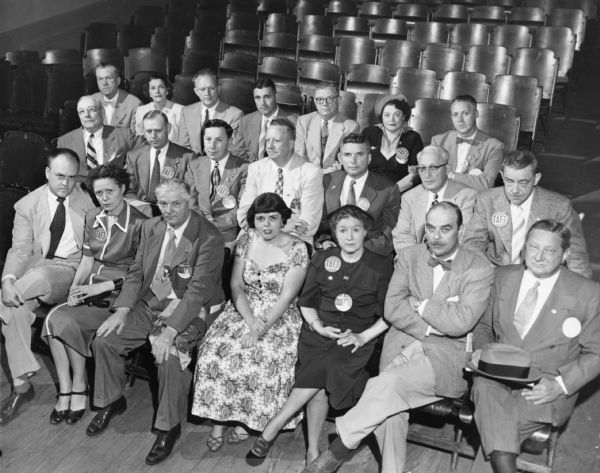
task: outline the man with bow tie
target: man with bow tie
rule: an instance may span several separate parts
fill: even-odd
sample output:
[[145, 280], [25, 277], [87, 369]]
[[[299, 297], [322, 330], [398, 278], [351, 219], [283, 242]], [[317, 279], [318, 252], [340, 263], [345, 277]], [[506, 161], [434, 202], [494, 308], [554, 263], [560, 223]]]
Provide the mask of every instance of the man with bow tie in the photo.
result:
[[493, 187], [499, 171], [504, 152], [504, 145], [498, 140], [491, 137], [477, 128], [476, 120], [478, 116], [477, 103], [471, 95], [459, 95], [451, 102], [451, 114], [453, 125], [455, 129], [442, 134], [433, 136], [430, 144], [440, 146], [447, 150], [449, 154], [448, 175], [449, 179], [466, 185], [477, 191], [484, 190]]
[[483, 257], [460, 246], [458, 236], [462, 221], [461, 211], [454, 203], [442, 201], [428, 211], [425, 230], [428, 243], [411, 246], [399, 252], [386, 298], [384, 317], [391, 327], [385, 337], [378, 376], [370, 379], [358, 404], [335, 422], [339, 436], [326, 451], [303, 471], [315, 473], [334, 472], [369, 433], [374, 432], [382, 455], [382, 473], [396, 473], [404, 471], [408, 425], [408, 410], [438, 401], [441, 397], [461, 397], [467, 389], [467, 383], [463, 376], [463, 369], [470, 353], [467, 341], [470, 333], [484, 311], [489, 297], [493, 274], [492, 266]]
[[148, 145], [130, 151], [127, 155], [126, 166], [131, 182], [127, 197], [151, 203], [154, 215], [158, 215], [157, 201], [155, 189], [163, 179], [183, 179], [189, 162], [193, 157], [192, 151], [168, 140], [170, 128], [167, 116], [163, 112], [156, 110], [151, 110], [144, 115], [143, 121], [144, 135]]
[[136, 109], [143, 104], [139, 98], [119, 88], [121, 84], [121, 73], [115, 65], [106, 63], [101, 63], [96, 67], [95, 72], [99, 91], [92, 96], [100, 101], [104, 111], [104, 124], [119, 128], [124, 128], [130, 130], [131, 134], [135, 137], [135, 129], [134, 120]]
[[[600, 285], [575, 273], [562, 265], [568, 258], [571, 233], [567, 226], [553, 219], [543, 219], [533, 224], [527, 233], [524, 254], [525, 265], [508, 265], [496, 269], [492, 291], [488, 306], [473, 335], [473, 365], [486, 373], [488, 368], [479, 363], [481, 352], [490, 342], [515, 346], [530, 354], [532, 366], [540, 370], [542, 378], [532, 386], [507, 382], [508, 373], [496, 373], [499, 377], [474, 375], [472, 395], [475, 405], [475, 421], [480, 434], [481, 446], [470, 473], [516, 473], [521, 442], [542, 426], [551, 423], [556, 429], [568, 420], [574, 408], [579, 390], [600, 374]], [[515, 372], [512, 377], [529, 378], [529, 372]]]
[[158, 404], [154, 427], [158, 437], [146, 458], [146, 463], [152, 465], [165, 460], [170, 454], [181, 433], [181, 423], [187, 416], [186, 403], [192, 378], [188, 365], [191, 351], [204, 334], [217, 313], [222, 302], [221, 273], [224, 252], [223, 238], [217, 228], [204, 217], [191, 209], [191, 196], [189, 188], [182, 180], [173, 179], [164, 181], [155, 188], [162, 215], [145, 221], [142, 227], [140, 241], [135, 260], [128, 271], [120, 293], [111, 309], [113, 313], [99, 328], [92, 345], [95, 361], [94, 404], [100, 409], [87, 428], [86, 435], [93, 437], [105, 431], [112, 418], [126, 411], [127, 402], [123, 394], [125, 383], [125, 355], [150, 340], [158, 372]]

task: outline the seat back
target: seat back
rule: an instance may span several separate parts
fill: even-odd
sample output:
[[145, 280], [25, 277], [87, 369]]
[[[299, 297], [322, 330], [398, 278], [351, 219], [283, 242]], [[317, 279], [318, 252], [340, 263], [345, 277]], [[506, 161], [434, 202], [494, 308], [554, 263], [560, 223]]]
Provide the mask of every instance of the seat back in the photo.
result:
[[438, 96], [438, 84], [435, 71], [418, 68], [398, 68], [391, 80], [390, 91], [391, 94], [400, 94], [405, 96], [410, 104], [415, 104], [418, 99], [423, 98], [434, 98]]
[[343, 73], [349, 71], [351, 66], [354, 64], [375, 64], [376, 56], [376, 49], [374, 41], [367, 38], [347, 37], [338, 38], [338, 44], [336, 52], [336, 62]]
[[127, 55], [129, 50], [139, 48], [145, 48], [149, 47], [151, 38], [153, 32], [153, 28], [139, 25], [120, 25], [117, 37], [117, 47], [125, 57]]
[[46, 158], [49, 148], [43, 137], [31, 132], [13, 131], [9, 131], [4, 134], [3, 140], [0, 143], [0, 169], [2, 169], [2, 173], [0, 173], [0, 184], [17, 186], [30, 191], [40, 186], [45, 183], [45, 176]]
[[257, 32], [259, 28], [260, 22], [259, 17], [255, 14], [253, 15], [245, 13], [234, 13], [227, 18], [225, 25], [225, 31], [238, 30], [253, 31]]
[[327, 36], [321, 35], [307, 35], [302, 37], [301, 37], [298, 46], [297, 61], [300, 64], [306, 61], [324, 61], [334, 63], [335, 61], [336, 49], [336, 44], [335, 40], [331, 35]]
[[325, 9], [325, 5], [323, 1], [319, 0], [299, 0], [293, 9], [293, 13], [296, 19], [299, 21], [307, 16], [314, 15], [324, 15]]
[[505, 47], [509, 55], [513, 55], [518, 48], [531, 46], [531, 35], [528, 27], [523, 25], [498, 25], [493, 28], [490, 39], [490, 45], [497, 46], [501, 46]]
[[486, 82], [486, 78], [484, 74], [477, 72], [451, 71], [447, 72], [440, 86], [440, 91], [439, 98], [447, 100], [452, 100], [459, 95], [471, 95], [477, 102], [487, 102], [489, 94], [490, 85]]
[[55, 49], [51, 50], [46, 50], [42, 63], [47, 65], [64, 64], [71, 64], [82, 65], [82, 59], [78, 50], [72, 49]]
[[81, 64], [53, 64], [45, 66], [47, 78], [47, 83], [45, 107], [44, 111], [45, 115], [58, 114], [66, 100], [76, 100], [84, 94], [84, 78], [82, 71]]
[[370, 23], [369, 19], [364, 17], [345, 16], [343, 17], [339, 17], [334, 25], [334, 36], [339, 37], [368, 37], [370, 33]]
[[346, 75], [344, 90], [355, 93], [357, 102], [362, 102], [364, 95], [368, 93], [385, 93], [389, 90], [390, 78], [388, 70], [382, 66], [369, 64], [353, 64]]
[[408, 39], [414, 41], [420, 45], [423, 50], [428, 43], [448, 43], [448, 28], [446, 24], [438, 22], [427, 22], [425, 23], [416, 23], [409, 31]]
[[449, 71], [459, 71], [463, 70], [465, 54], [460, 50], [436, 44], [428, 44], [423, 53], [420, 67], [425, 69], [434, 70], [436, 73], [438, 80], [442, 80], [445, 74]]
[[380, 55], [379, 64], [387, 69], [390, 73], [394, 73], [399, 68], [403, 67], [407, 68], [412, 67], [414, 68], [419, 67], [421, 54], [421, 50], [419, 46], [416, 42], [405, 40], [387, 40], [384, 45]]
[[298, 26], [298, 36], [301, 41], [308, 35], [318, 35], [331, 36], [333, 33], [333, 24], [334, 18], [322, 15], [306, 15], [300, 19]]
[[249, 113], [255, 110], [255, 105], [253, 97], [254, 81], [238, 78], [223, 77], [219, 79], [219, 93], [220, 99], [227, 103], [235, 106], [241, 109], [245, 113]]
[[110, 49], [117, 48], [117, 25], [113, 23], [95, 22], [87, 24], [84, 34], [83, 47], [84, 51], [101, 48], [106, 49]]
[[496, 103], [514, 106], [517, 114], [520, 118], [520, 130], [526, 132], [532, 133], [534, 138], [541, 100], [541, 89], [536, 78], [530, 77], [511, 75], [500, 75], [495, 78], [490, 91], [490, 101]]
[[482, 45], [478, 45], [469, 47], [464, 70], [468, 72], [479, 72], [484, 74], [487, 82], [491, 83], [496, 76], [500, 74], [507, 74], [509, 70], [511, 59], [505, 47], [500, 46]]
[[543, 48], [520, 48], [517, 51], [511, 65], [510, 73], [514, 75], [527, 76], [534, 77], [538, 79], [539, 84], [542, 88], [542, 99], [552, 100], [558, 69], [558, 62], [552, 50]]
[[290, 59], [279, 57], [267, 56], [262, 58], [262, 62], [258, 66], [257, 71], [259, 77], [270, 77], [275, 80], [275, 79], [281, 82], [290, 82], [294, 84], [296, 83], [298, 72], [298, 67], [296, 62]]
[[545, 48], [553, 50], [555, 55], [559, 61], [558, 72], [558, 78], [566, 78], [572, 66], [574, 58], [576, 41], [573, 33], [570, 28], [558, 26], [548, 26], [538, 28], [532, 40], [532, 47]]
[[219, 63], [219, 78], [241, 78], [249, 80], [255, 80], [257, 71], [257, 56], [252, 54], [237, 52], [226, 52]]
[[181, 57], [181, 62], [180, 75], [193, 75], [200, 70], [206, 68], [216, 71], [219, 66], [219, 62], [218, 53], [213, 50], [197, 49], [187, 49]]
[[533, 7], [540, 8], [544, 11], [545, 15], [549, 15], [552, 10], [558, 6], [558, 0], [524, 0], [524, 7]]
[[444, 4], [435, 9], [432, 13], [432, 21], [438, 21], [448, 23], [467, 23], [469, 14], [467, 7], [463, 5], [453, 4]]
[[520, 119], [516, 112], [516, 109], [512, 106], [488, 102], [489, 103], [478, 103], [477, 107], [478, 111], [477, 127], [489, 135], [497, 139], [503, 143], [505, 147], [505, 151], [512, 151], [517, 148], [518, 138], [520, 127]]
[[184, 46], [184, 51], [188, 49], [213, 50], [218, 57], [220, 50], [221, 39], [217, 35], [208, 33], [201, 31], [191, 30], [189, 34], [185, 37]]
[[130, 50], [125, 58], [125, 73], [127, 78], [132, 78], [139, 72], [154, 72], [166, 75], [168, 74], [168, 69], [167, 58], [162, 49], [150, 48], [136, 48]]
[[537, 7], [514, 7], [511, 11], [508, 17], [508, 23], [512, 23], [524, 25], [539, 26], [544, 25], [546, 19], [546, 15], [545, 11], [541, 8]]
[[198, 101], [198, 98], [194, 91], [194, 84], [192, 75], [176, 75], [173, 85], [173, 93], [172, 100], [176, 103], [186, 106], [194, 103]]
[[408, 32], [406, 21], [394, 18], [379, 18], [372, 21], [371, 34], [371, 38], [375, 40], [382, 40], [383, 46], [387, 40], [395, 40], [406, 39]]
[[434, 98], [421, 98], [416, 101], [408, 124], [419, 133], [422, 139], [423, 143], [430, 143], [432, 136], [445, 132], [453, 128], [450, 109], [452, 101]]
[[558, 7], [563, 8], [571, 8], [578, 9], [583, 11], [586, 18], [589, 20], [595, 19], [597, 15], [597, 5], [595, 0], [558, 0]]
[[268, 15], [263, 28], [263, 34], [272, 33], [283, 33], [292, 34], [295, 38], [297, 34], [298, 25], [296, 21], [296, 17], [293, 15], [286, 15], [282, 13], [272, 13]]
[[420, 21], [424, 22], [428, 20], [429, 16], [429, 8], [426, 4], [412, 3], [400, 3], [395, 9], [393, 13], [394, 18], [402, 19], [408, 21]]
[[392, 9], [389, 3], [381, 1], [382, 2], [372, 1], [368, 1], [361, 4], [358, 10], [358, 15], [362, 17], [373, 18], [392, 18]]
[[114, 64], [120, 71], [124, 72], [124, 59], [120, 51], [116, 48], [112, 49], [99, 48], [97, 49], [91, 49], [86, 51], [86, 54], [83, 58], [83, 71], [85, 78], [85, 90], [89, 95], [98, 91], [97, 81], [95, 74], [95, 68], [101, 63]]
[[282, 33], [265, 33], [262, 40], [260, 42], [260, 48], [259, 59], [265, 56], [276, 56], [292, 60], [296, 60], [296, 51], [297, 45], [296, 38], [296, 34]]
[[10, 109], [12, 88], [13, 76], [13, 71], [11, 65], [8, 61], [4, 60], [0, 60], [0, 110]]
[[29, 50], [17, 50], [15, 51], [7, 51], [5, 54], [5, 58], [10, 64], [14, 66], [18, 66], [24, 64], [40, 64], [40, 59], [37, 51]]
[[450, 34], [450, 43], [452, 46], [459, 45], [466, 51], [473, 45], [487, 45], [489, 40], [489, 31], [487, 25], [479, 23], [474, 23], [470, 24], [455, 24]]
[[569, 27], [576, 36], [576, 41], [575, 50], [579, 51], [584, 41], [587, 21], [584, 13], [582, 10], [569, 8], [568, 9], [560, 8], [555, 8], [547, 18], [546, 26], [560, 26]]
[[298, 114], [303, 114], [304, 102], [300, 88], [295, 84], [287, 82], [283, 83], [279, 81], [275, 82], [277, 93], [277, 104], [286, 110]]
[[224, 34], [222, 52], [242, 52], [250, 54], [258, 55], [259, 42], [258, 39], [257, 31], [243, 30], [229, 30]]
[[341, 0], [331, 0], [326, 8], [325, 13], [328, 16], [338, 17], [341, 16], [357, 16], [357, 7], [355, 1]]
[[504, 7], [500, 6], [496, 4], [497, 5], [478, 5], [474, 6], [470, 14], [470, 22], [479, 23], [498, 23], [502, 24], [506, 22], [507, 15]]

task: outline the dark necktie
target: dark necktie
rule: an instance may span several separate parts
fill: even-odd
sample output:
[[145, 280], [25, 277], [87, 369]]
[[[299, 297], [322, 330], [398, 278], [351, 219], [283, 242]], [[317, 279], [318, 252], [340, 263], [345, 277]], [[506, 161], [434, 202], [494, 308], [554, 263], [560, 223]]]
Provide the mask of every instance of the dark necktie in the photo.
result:
[[473, 144], [474, 146], [475, 140], [473, 139], [464, 139], [460, 137], [457, 137], [456, 140], [456, 144], [466, 143], [472, 146]]
[[93, 133], [89, 136], [86, 148], [86, 160], [87, 164], [90, 169], [98, 167], [98, 163], [97, 158], [96, 151], [93, 145], [94, 134]]
[[176, 239], [175, 230], [172, 228], [168, 228], [167, 232], [168, 236], [168, 241], [162, 259], [158, 262], [154, 277], [150, 288], [159, 301], [165, 299], [172, 291], [170, 276], [172, 260], [176, 249]]
[[356, 197], [355, 186], [356, 182], [355, 180], [351, 180], [346, 203], [348, 205], [356, 205]]
[[527, 292], [521, 303], [515, 312], [513, 323], [519, 334], [522, 339], [524, 338], [527, 332], [526, 329], [533, 315], [538, 298], [538, 288], [541, 282], [536, 281], [532, 287]]
[[154, 163], [151, 176], [149, 185], [148, 196], [149, 201], [154, 202], [157, 200], [155, 192], [156, 187], [160, 184], [160, 179], [161, 173], [159, 157], [160, 153], [160, 150], [153, 150], [155, 154]]
[[328, 138], [328, 121], [324, 119], [322, 124], [321, 131], [321, 160], [320, 162], [322, 168], [325, 157], [325, 150]]
[[432, 208], [438, 204], [439, 203], [438, 199], [439, 197], [437, 193], [434, 193], [433, 198], [433, 200], [431, 204], [430, 208]]
[[278, 168], [278, 176], [275, 188], [275, 193], [279, 195], [281, 197], [283, 197], [283, 170], [282, 168]]
[[58, 205], [51, 223], [49, 227], [50, 233], [50, 244], [46, 256], [47, 259], [52, 259], [55, 255], [57, 249], [65, 229], [66, 221], [66, 212], [64, 204], [65, 198], [57, 197]]
[[210, 198], [213, 199], [216, 193], [216, 190], [220, 183], [221, 178], [218, 161], [213, 161], [213, 165], [214, 163], [213, 169], [210, 176], [211, 186]]
[[203, 140], [205, 129], [207, 123], [210, 119], [209, 117], [209, 113], [208, 109], [205, 109], [205, 113], [204, 118], [202, 122], [200, 137], [200, 150], [203, 155], [204, 151], [204, 145]]
[[439, 265], [444, 269], [442, 270], [447, 271], [451, 270], [452, 266], [452, 260], [442, 260], [433, 256], [432, 256], [428, 259], [427, 263], [431, 268], [435, 267]]

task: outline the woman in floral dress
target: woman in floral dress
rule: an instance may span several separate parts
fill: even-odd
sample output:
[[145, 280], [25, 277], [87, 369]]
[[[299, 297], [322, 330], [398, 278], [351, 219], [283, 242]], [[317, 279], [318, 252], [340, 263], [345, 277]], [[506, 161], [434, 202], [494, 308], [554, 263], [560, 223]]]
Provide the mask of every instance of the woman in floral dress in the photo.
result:
[[[303, 283], [308, 263], [307, 247], [303, 241], [281, 230], [292, 213], [278, 194], [266, 193], [258, 196], [248, 211], [249, 234], [240, 238], [235, 251], [235, 258], [231, 281], [232, 299], [223, 312], [211, 326], [200, 347], [195, 374], [192, 413], [197, 416], [213, 419], [213, 427], [207, 443], [211, 451], [219, 450], [225, 441], [232, 446], [249, 438], [247, 429], [261, 431], [269, 420], [283, 406], [294, 383], [294, 367], [297, 357], [297, 343], [302, 321], [297, 305], [297, 296]], [[294, 429], [301, 419], [299, 415], [289, 420], [286, 428]], [[225, 438], [225, 423], [236, 423]]]

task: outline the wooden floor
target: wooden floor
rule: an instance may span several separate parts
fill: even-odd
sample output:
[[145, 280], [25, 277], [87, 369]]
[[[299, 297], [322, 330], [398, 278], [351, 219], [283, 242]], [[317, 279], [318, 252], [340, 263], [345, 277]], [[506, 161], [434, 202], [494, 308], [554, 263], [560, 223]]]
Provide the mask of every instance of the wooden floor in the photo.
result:
[[[304, 437], [301, 429], [280, 435], [269, 457], [261, 467], [250, 468], [244, 461], [251, 441], [234, 447], [225, 447], [217, 453], [208, 453], [206, 442], [210, 426], [192, 418], [183, 427], [183, 433], [172, 456], [164, 463], [155, 467], [145, 466], [144, 459], [154, 440], [151, 430], [153, 407], [148, 382], [139, 380], [127, 394], [130, 409], [113, 421], [107, 432], [95, 439], [87, 438], [83, 432], [92, 415], [89, 411], [81, 423], [74, 426], [48, 424], [48, 416], [54, 404], [55, 389], [52, 362], [46, 357], [40, 356], [42, 370], [32, 378], [36, 391], [36, 396], [31, 406], [8, 426], [0, 426], [0, 471], [4, 473], [91, 473], [192, 472], [237, 473], [253, 471], [257, 473], [292, 473], [300, 471], [304, 464]], [[577, 210], [585, 212], [584, 227], [595, 270], [595, 279], [600, 280], [600, 94], [598, 86], [600, 74], [600, 49], [594, 49], [584, 58], [585, 72], [572, 81], [567, 115], [553, 118], [544, 153], [538, 154], [543, 175], [541, 185], [558, 190], [573, 197]], [[565, 432], [560, 435], [554, 473], [600, 473], [600, 381], [596, 380], [581, 393], [580, 401]], [[445, 473], [449, 471], [449, 454], [409, 444], [407, 470], [413, 473]], [[339, 471], [343, 473], [376, 473], [379, 469], [370, 445], [365, 445]], [[0, 371], [0, 398], [4, 399], [11, 392], [3, 359]], [[457, 473], [469, 472], [472, 460], [460, 458]], [[328, 442], [327, 430], [322, 437], [323, 448]], [[447, 429], [439, 435], [450, 435]]]

